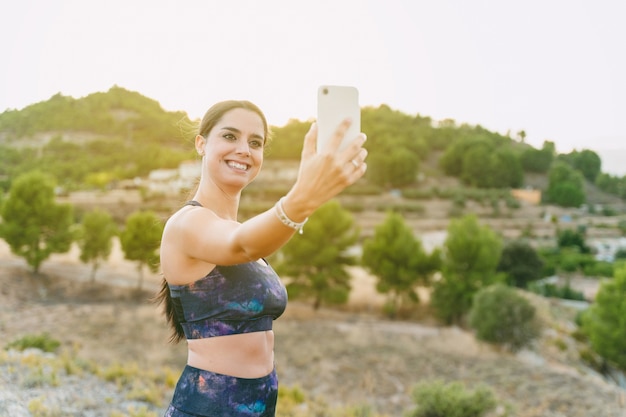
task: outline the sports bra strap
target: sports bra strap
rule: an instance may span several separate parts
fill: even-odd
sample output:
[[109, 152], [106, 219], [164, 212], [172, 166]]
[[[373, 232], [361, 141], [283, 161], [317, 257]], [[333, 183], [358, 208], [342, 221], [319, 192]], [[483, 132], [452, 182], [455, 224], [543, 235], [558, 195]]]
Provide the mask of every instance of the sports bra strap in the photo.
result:
[[192, 206], [203, 207], [199, 202], [194, 200], [189, 200], [191, 201], [187, 201], [183, 206], [191, 205]]

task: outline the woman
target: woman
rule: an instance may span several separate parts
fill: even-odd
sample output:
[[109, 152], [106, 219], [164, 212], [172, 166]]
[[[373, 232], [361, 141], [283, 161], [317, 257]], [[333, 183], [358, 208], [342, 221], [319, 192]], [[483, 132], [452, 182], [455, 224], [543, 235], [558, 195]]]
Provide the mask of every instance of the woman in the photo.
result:
[[269, 134], [267, 121], [259, 108], [248, 101], [227, 101], [214, 104], [203, 117], [195, 141], [196, 150], [202, 158], [202, 170], [199, 185], [193, 199], [171, 216], [164, 229], [161, 245], [161, 264], [164, 281], [158, 300], [165, 302], [165, 314], [174, 330], [173, 341], [188, 339], [188, 362], [178, 382], [166, 416], [274, 416], [278, 386], [274, 363], [272, 321], [282, 314], [286, 306], [287, 294], [278, 277], [264, 259], [282, 246], [298, 231], [302, 234], [304, 222], [317, 208], [363, 176], [366, 170], [365, 158], [368, 152], [362, 147], [366, 135], [360, 134], [341, 152], [336, 151], [350, 123], [344, 121], [324, 150], [316, 152], [316, 128], [314, 123], [305, 137], [298, 177], [291, 190], [270, 209], [242, 223], [236, 221], [242, 189], [253, 181], [260, 171]]

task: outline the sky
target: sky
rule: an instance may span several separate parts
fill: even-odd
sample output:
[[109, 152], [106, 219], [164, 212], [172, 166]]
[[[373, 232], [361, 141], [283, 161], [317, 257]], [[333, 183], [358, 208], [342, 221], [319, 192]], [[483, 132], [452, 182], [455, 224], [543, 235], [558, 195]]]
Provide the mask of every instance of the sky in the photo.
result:
[[[216, 100], [248, 99], [262, 107], [271, 125], [282, 126], [291, 118], [306, 120], [315, 118], [317, 86], [324, 84], [353, 85], [359, 89], [361, 106], [386, 105], [411, 115], [418, 114], [438, 120], [449, 119], [517, 137], [519, 130], [526, 132], [526, 142], [540, 148], [545, 140], [554, 141], [559, 152], [589, 149], [614, 157], [616, 149], [626, 149], [626, 1], [618, 0], [260, 0], [3, 0], [0, 5], [0, 111], [23, 108], [59, 93], [77, 98], [118, 85], [159, 101], [165, 110], [181, 110], [198, 119]], [[612, 172], [626, 175], [626, 161], [616, 160]]]

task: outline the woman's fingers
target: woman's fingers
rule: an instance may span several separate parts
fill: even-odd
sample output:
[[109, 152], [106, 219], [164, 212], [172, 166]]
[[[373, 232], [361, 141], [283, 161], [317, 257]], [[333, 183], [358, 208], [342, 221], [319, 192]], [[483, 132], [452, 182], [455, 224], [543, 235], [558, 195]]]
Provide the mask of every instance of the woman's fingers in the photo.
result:
[[313, 122], [311, 125], [309, 130], [306, 134], [304, 140], [302, 154], [303, 160], [304, 157], [312, 155], [316, 153], [317, 139], [318, 139], [317, 134], [318, 132], [317, 127], [317, 123]]
[[340, 147], [342, 142], [352, 123], [351, 119], [344, 119], [337, 128], [331, 138], [327, 147], [328, 151], [333, 153], [337, 152]]
[[357, 168], [362, 164], [363, 164], [367, 156], [368, 152], [365, 148], [360, 148], [358, 154], [349, 161], [355, 168]]
[[353, 139], [351, 143], [343, 150], [338, 150], [351, 121], [347, 120], [338, 127], [335, 134], [319, 154], [316, 145], [318, 138], [317, 124], [313, 123], [305, 136], [304, 140], [301, 163], [296, 187], [312, 204], [316, 206], [328, 200], [356, 181], [363, 176], [367, 168], [365, 162], [368, 152], [362, 146], [366, 139], [365, 134], [361, 133]]

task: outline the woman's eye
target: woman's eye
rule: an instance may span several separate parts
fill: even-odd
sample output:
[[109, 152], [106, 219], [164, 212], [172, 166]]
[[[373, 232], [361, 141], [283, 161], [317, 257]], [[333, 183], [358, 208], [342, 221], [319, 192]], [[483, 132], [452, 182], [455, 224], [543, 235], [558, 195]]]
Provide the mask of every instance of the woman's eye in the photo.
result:
[[259, 140], [253, 140], [249, 142], [250, 146], [254, 148], [262, 148], [263, 146], [263, 142]]
[[236, 136], [231, 133], [225, 133], [222, 137], [230, 141], [238, 139], [236, 137]]

